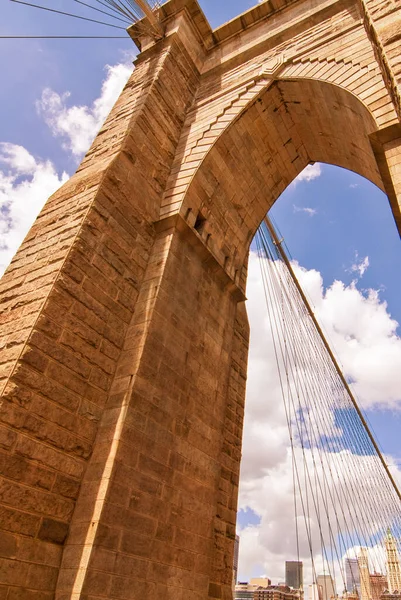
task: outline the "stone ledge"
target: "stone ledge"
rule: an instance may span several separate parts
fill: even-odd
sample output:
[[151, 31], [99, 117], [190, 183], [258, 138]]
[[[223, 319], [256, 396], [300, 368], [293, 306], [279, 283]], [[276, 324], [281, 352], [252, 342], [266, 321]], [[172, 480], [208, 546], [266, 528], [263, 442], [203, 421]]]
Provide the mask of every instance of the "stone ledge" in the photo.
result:
[[379, 144], [382, 145], [388, 143], [397, 139], [401, 139], [401, 124], [396, 123], [387, 127], [378, 130], [370, 134], [370, 138], [372, 146]]
[[[187, 13], [205, 50], [210, 50], [215, 47], [238, 35], [265, 20], [273, 17], [287, 8], [300, 2], [300, 0], [269, 0], [259, 3], [255, 2], [255, 6], [213, 30], [210, 25], [197, 0], [169, 0], [160, 6], [159, 13], [161, 22], [165, 23], [184, 11]], [[127, 28], [127, 32], [140, 50], [142, 45], [141, 40], [144, 36], [144, 29], [146, 29], [147, 19], [145, 18]], [[333, 0], [333, 3], [337, 3], [342, 4], [345, 0]], [[352, 2], [355, 0], [347, 0]]]

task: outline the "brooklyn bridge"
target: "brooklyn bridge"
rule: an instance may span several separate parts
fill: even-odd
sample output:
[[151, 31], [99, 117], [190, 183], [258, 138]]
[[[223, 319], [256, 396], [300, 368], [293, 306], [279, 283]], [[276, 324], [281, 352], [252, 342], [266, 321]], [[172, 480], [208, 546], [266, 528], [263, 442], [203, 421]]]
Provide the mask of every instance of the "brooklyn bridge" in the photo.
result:
[[[0, 281], [0, 382], [1, 400], [0, 457], [0, 600], [233, 600], [235, 581], [233, 574], [250, 329], [246, 306], [249, 257], [258, 256], [272, 356], [265, 368], [275, 370], [288, 440], [293, 550], [292, 563], [308, 553], [311, 599], [400, 600], [401, 498], [396, 475], [378, 444], [356, 396], [352, 377], [345, 373], [297, 276], [283, 239], [267, 215], [281, 195], [315, 164], [337, 165], [364, 178], [381, 190], [391, 209], [394, 227], [401, 231], [401, 5], [399, 0], [265, 0], [213, 30], [197, 0], [168, 0], [164, 3], [127, 0], [74, 1], [86, 10], [100, 11], [79, 16], [71, 1], [47, 6], [14, 0], [17, 4], [124, 30], [138, 51], [129, 80], [75, 173], [47, 201]], [[242, 590], [258, 600], [288, 600], [308, 594], [299, 577], [283, 597], [278, 585]], [[264, 390], [265, 405], [274, 402], [271, 389]], [[262, 502], [271, 502], [269, 489]]]

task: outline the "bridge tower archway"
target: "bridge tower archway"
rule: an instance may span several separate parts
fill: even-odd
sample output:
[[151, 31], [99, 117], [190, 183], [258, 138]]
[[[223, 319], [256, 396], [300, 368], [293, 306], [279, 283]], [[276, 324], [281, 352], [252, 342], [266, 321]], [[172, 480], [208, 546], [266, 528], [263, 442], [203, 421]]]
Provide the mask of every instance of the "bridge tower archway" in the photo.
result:
[[131, 33], [141, 49], [132, 77], [74, 177], [49, 200], [1, 282], [4, 313], [3, 370], [4, 482], [0, 496], [13, 564], [13, 579], [3, 585], [6, 593], [39, 593], [50, 600], [164, 598], [231, 600], [232, 567], [249, 333], [245, 307], [246, 265], [250, 242], [265, 213], [291, 181], [312, 161], [329, 162], [355, 171], [385, 190], [400, 228], [401, 162], [400, 98], [393, 28], [401, 22], [401, 11], [390, 2], [345, 0], [276, 0], [263, 3], [213, 33], [195, 0], [171, 0], [160, 8], [166, 35], [156, 43], [133, 28]]

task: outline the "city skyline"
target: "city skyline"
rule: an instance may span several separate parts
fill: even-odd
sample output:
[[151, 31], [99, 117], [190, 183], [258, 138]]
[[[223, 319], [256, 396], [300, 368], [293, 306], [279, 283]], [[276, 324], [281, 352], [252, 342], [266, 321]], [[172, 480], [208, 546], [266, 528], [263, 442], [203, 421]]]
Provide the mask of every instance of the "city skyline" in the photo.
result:
[[[329, 600], [335, 598], [341, 598], [345, 600], [386, 600], [390, 600], [390, 595], [393, 600], [401, 600], [401, 566], [397, 546], [397, 542], [389, 527], [383, 541], [383, 548], [385, 548], [385, 565], [384, 572], [371, 571], [369, 557], [369, 553], [373, 548], [363, 547], [355, 548], [356, 557], [344, 557], [344, 575], [341, 588], [336, 590], [336, 583], [331, 574], [319, 574], [310, 582], [303, 583], [303, 561], [284, 561], [285, 581], [272, 582], [266, 575], [259, 578], [252, 578], [250, 583], [246, 582], [239, 582], [240, 588], [247, 591], [261, 587], [276, 589], [276, 596], [254, 596], [259, 599], [265, 598], [271, 600], [286, 600], [288, 592], [284, 588], [291, 590], [299, 590], [301, 596], [310, 600]], [[281, 588], [281, 597], [277, 595]]]

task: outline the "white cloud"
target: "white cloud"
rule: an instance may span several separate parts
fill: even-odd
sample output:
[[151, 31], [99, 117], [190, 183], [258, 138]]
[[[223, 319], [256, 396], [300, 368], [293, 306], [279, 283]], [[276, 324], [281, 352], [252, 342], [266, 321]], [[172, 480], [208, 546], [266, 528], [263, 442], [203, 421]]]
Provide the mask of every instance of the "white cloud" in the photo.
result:
[[0, 143], [0, 161], [3, 165], [7, 166], [16, 174], [21, 174], [26, 175], [31, 174], [37, 169], [37, 163], [33, 156], [22, 146], [8, 143]]
[[[0, 274], [4, 271], [48, 197], [69, 178], [65, 172], [59, 175], [53, 163], [49, 160], [36, 159], [27, 149], [21, 146], [3, 142], [0, 146]], [[108, 114], [132, 71], [132, 66], [127, 62], [111, 66], [106, 66], [106, 77], [103, 82], [100, 95], [91, 106], [66, 106], [70, 95], [68, 91], [61, 95], [49, 89], [44, 90], [41, 99], [37, 104], [38, 110], [50, 127], [54, 136], [61, 136], [65, 148], [78, 158], [85, 153]]]
[[[240, 488], [239, 509], [251, 509], [260, 519], [260, 524], [247, 526], [240, 531], [240, 555], [239, 576], [244, 580], [264, 572], [275, 582], [284, 580], [284, 560], [297, 560], [294, 516], [292, 459], [289, 449], [289, 435], [276, 366], [258, 259], [251, 253], [247, 292], [251, 337]], [[294, 268], [300, 281], [312, 303], [314, 312], [323, 323], [326, 334], [336, 351], [361, 405], [366, 408], [381, 407], [401, 410], [401, 393], [399, 383], [399, 366], [401, 362], [401, 339], [397, 335], [397, 324], [388, 313], [386, 303], [381, 301], [378, 293], [373, 290], [363, 294], [354, 283], [348, 286], [338, 280], [325, 290], [322, 278], [318, 271], [304, 269], [295, 263]], [[358, 487], [358, 477], [362, 477], [364, 486], [369, 478], [371, 457], [353, 454], [345, 448], [341, 454], [355, 465], [353, 486]], [[298, 527], [303, 533], [300, 539], [300, 556], [304, 561], [305, 583], [313, 581], [309, 550], [298, 500]], [[311, 516], [310, 525], [315, 548], [319, 547], [319, 535], [316, 521]], [[319, 550], [315, 554], [316, 571], [321, 572], [325, 562]], [[372, 552], [372, 567], [382, 568], [382, 557]], [[314, 468], [311, 451], [306, 449], [306, 460], [312, 473]], [[395, 477], [400, 479], [400, 471], [394, 466], [391, 471]], [[368, 484], [371, 494], [377, 482], [373, 481]], [[370, 526], [373, 532], [377, 526], [372, 519]], [[336, 460], [334, 454], [328, 461]], [[313, 417], [309, 422], [314, 425]]]
[[322, 172], [322, 168], [320, 163], [315, 163], [313, 164], [309, 164], [295, 179], [293, 183], [304, 181], [308, 182], [317, 178], [321, 176]]
[[312, 217], [313, 216], [317, 214], [317, 210], [309, 207], [300, 207], [296, 205], [293, 205], [293, 208], [294, 212], [304, 212], [310, 216]]
[[353, 273], [357, 273], [360, 277], [362, 277], [370, 265], [369, 258], [367, 255], [365, 258], [358, 261], [358, 253], [356, 253], [355, 259], [355, 263], [350, 267], [349, 272]]
[[336, 281], [324, 291], [322, 278], [319, 272], [312, 270], [308, 271], [295, 265], [297, 276], [311, 299], [318, 317], [324, 325], [326, 336], [336, 352], [346, 374], [353, 382], [352, 387], [363, 408], [382, 407], [401, 410], [401, 392], [399, 382], [399, 366], [401, 362], [401, 339], [397, 334], [398, 324], [387, 311], [387, 303], [381, 300], [378, 291], [371, 289], [364, 293], [359, 290], [354, 282], [347, 286], [342, 281]]
[[111, 109], [132, 71], [132, 65], [122, 63], [112, 66], [106, 66], [106, 77], [103, 82], [100, 95], [91, 106], [67, 106], [70, 98], [70, 92], [58, 93], [48, 88], [43, 91], [41, 100], [37, 102], [37, 109], [44, 118], [55, 137], [62, 137], [64, 148], [77, 157], [82, 156], [87, 150]]
[[0, 276], [6, 267], [47, 199], [68, 177], [66, 173], [59, 175], [51, 162], [35, 159], [26, 149], [21, 146], [8, 143], [0, 143]]

